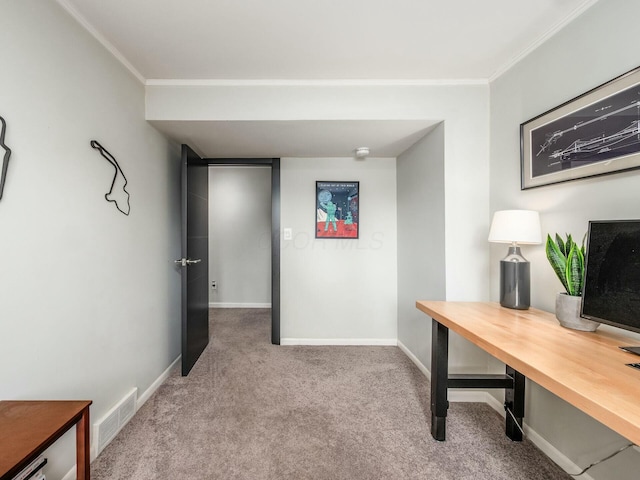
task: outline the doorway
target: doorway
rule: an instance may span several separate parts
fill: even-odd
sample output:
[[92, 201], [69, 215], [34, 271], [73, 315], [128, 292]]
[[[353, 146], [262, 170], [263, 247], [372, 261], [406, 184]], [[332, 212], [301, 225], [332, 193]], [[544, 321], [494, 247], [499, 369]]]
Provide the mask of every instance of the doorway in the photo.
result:
[[[263, 255], [266, 248], [270, 259], [270, 265], [264, 265], [264, 258], [258, 260], [262, 266], [257, 266], [256, 275], [264, 277], [265, 273], [271, 277], [265, 281], [270, 285], [269, 291], [264, 291], [264, 283], [257, 279], [253, 286], [262, 291], [248, 303], [270, 303], [271, 313], [271, 344], [280, 345], [280, 159], [218, 159], [206, 158], [202, 161], [210, 167], [230, 167], [270, 169], [270, 200], [270, 204], [261, 206], [262, 213], [270, 214], [270, 227], [263, 224], [261, 229], [251, 229], [248, 235], [259, 235], [258, 238], [243, 238], [242, 232], [235, 232], [232, 240], [238, 244], [225, 249], [232, 254], [240, 254], [243, 243], [249, 247], [246, 253], [249, 257], [249, 250], [254, 250], [255, 255]], [[240, 291], [250, 286], [248, 281], [243, 286], [242, 276], [246, 281], [246, 276], [251, 267], [251, 258], [245, 258], [235, 263], [239, 271], [226, 275], [225, 283], [220, 283], [219, 272], [214, 266], [211, 270], [216, 273], [209, 280], [210, 301], [215, 304], [216, 297], [226, 298], [222, 294], [231, 294], [234, 299], [247, 299], [246, 292]], [[234, 209], [242, 199], [243, 191], [216, 192], [210, 190], [213, 200], [228, 195], [227, 202], [220, 205], [224, 215], [244, 214]], [[212, 263], [217, 261], [216, 255], [213, 251]], [[254, 172], [251, 177], [261, 177]], [[210, 233], [215, 229], [215, 225], [211, 226]], [[215, 291], [212, 282], [217, 282]], [[210, 219], [217, 217], [210, 213]], [[211, 174], [215, 176], [215, 168]], [[257, 248], [263, 252], [255, 252]], [[211, 200], [208, 207], [212, 208]], [[256, 302], [254, 298], [261, 299]]]

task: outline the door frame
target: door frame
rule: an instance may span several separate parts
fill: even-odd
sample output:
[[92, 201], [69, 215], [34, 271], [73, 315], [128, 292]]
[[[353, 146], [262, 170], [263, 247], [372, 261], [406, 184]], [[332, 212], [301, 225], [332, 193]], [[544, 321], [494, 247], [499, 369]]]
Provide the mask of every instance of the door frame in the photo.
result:
[[271, 271], [271, 343], [275, 345], [280, 345], [280, 205], [280, 158], [203, 158], [202, 162], [212, 166], [271, 166], [271, 256], [272, 260]]

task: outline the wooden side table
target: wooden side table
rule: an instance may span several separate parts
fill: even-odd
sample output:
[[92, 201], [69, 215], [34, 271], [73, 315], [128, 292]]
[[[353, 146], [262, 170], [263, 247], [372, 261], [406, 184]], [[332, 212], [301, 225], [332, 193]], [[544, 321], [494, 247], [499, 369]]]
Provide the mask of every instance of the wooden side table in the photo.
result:
[[90, 438], [89, 407], [92, 401], [0, 401], [0, 480], [10, 480], [72, 427], [76, 424], [76, 458], [77, 480], [90, 480]]

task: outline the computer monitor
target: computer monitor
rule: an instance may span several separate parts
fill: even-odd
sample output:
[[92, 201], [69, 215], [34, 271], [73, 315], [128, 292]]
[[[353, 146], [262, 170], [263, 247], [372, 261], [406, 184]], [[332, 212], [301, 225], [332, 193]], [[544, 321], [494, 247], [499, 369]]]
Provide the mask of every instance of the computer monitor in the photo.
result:
[[581, 316], [585, 318], [635, 332], [640, 332], [640, 220], [611, 220], [609, 221], [593, 221], [589, 222], [585, 263], [585, 279], [582, 299]]

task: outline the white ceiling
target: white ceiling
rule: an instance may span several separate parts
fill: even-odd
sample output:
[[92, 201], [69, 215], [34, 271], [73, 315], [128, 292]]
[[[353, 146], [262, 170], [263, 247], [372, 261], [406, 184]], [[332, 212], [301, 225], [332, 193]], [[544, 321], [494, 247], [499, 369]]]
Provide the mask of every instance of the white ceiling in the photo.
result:
[[[207, 0], [57, 0], [79, 21], [119, 57], [140, 80], [252, 80], [256, 81], [349, 80], [405, 81], [409, 80], [448, 81], [488, 80], [498, 75], [538, 44], [598, 0]], [[190, 137], [200, 139], [202, 153], [208, 156], [286, 156], [284, 152], [297, 152], [299, 156], [320, 155], [320, 141], [317, 149], [301, 146], [309, 137], [308, 125], [293, 126], [288, 122], [217, 122], [207, 125], [197, 122], [165, 122], [156, 125], [175, 139]], [[322, 125], [324, 138], [337, 145], [348, 144], [349, 152], [364, 142], [374, 142], [393, 122], [364, 122], [348, 126], [352, 136], [333, 125]], [[429, 121], [413, 125], [414, 131], [406, 130], [410, 122], [395, 127], [398, 136], [379, 139], [391, 157], [400, 154], [406, 143], [402, 141], [429, 127]], [[247, 131], [264, 140], [254, 142], [247, 152]], [[206, 140], [208, 135], [225, 146]], [[241, 143], [231, 140], [243, 136]]]
[[413, 121], [397, 120], [337, 120], [335, 121], [252, 121], [206, 122], [199, 121], [185, 122], [150, 122], [157, 128], [178, 142], [187, 143], [202, 155], [214, 158], [261, 158], [284, 157], [338, 157], [355, 156], [355, 147], [367, 146], [375, 157], [395, 157], [407, 149], [431, 130], [436, 122], [417, 120]]

